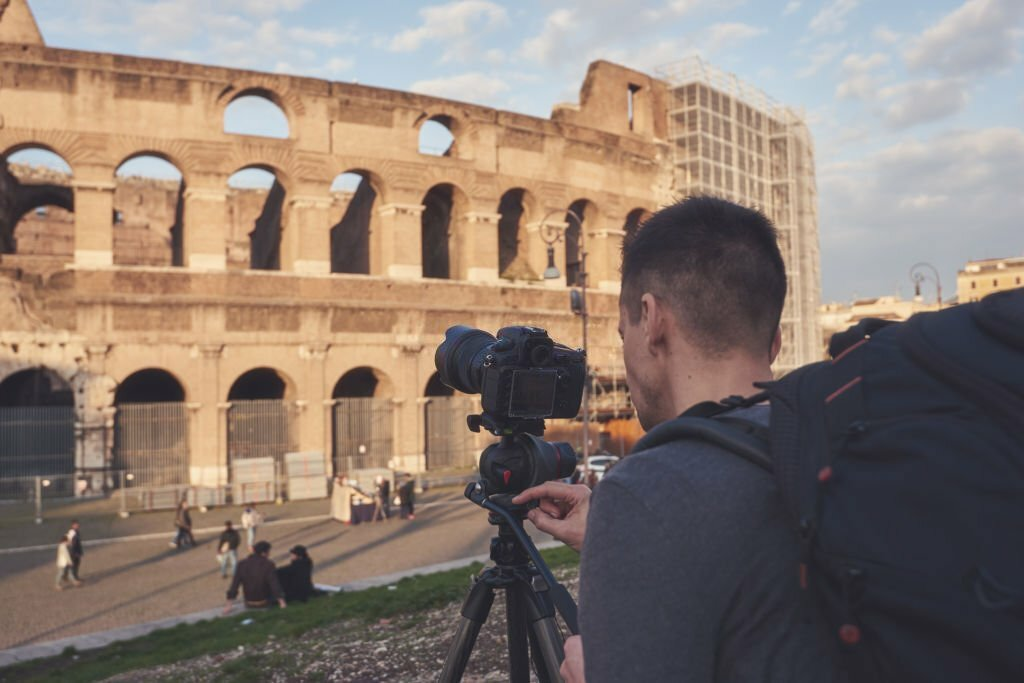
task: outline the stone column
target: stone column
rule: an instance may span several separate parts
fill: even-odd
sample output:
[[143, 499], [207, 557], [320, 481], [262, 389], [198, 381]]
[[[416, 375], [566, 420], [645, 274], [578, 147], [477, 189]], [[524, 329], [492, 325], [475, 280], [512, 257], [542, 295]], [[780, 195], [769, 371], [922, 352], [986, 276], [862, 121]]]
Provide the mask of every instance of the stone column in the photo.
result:
[[331, 345], [321, 342], [311, 342], [301, 345], [298, 350], [299, 357], [305, 361], [306, 376], [304, 398], [308, 405], [300, 416], [299, 424], [298, 447], [300, 451], [317, 451], [324, 454], [329, 472], [330, 450], [330, 424], [325, 422], [325, 412], [322, 407], [326, 398], [329, 398], [325, 385], [325, 360]]
[[621, 258], [621, 245], [625, 234], [624, 230], [608, 229], [600, 229], [592, 232], [588, 232], [586, 238], [587, 253], [588, 286], [602, 291], [618, 292], [620, 288], [620, 274], [619, 269]]
[[502, 216], [498, 213], [476, 212], [468, 212], [458, 220], [451, 231], [455, 238], [455, 249], [458, 256], [452, 274], [455, 278], [470, 281], [495, 281], [499, 280], [498, 263], [498, 224]]
[[198, 388], [193, 405], [198, 407], [190, 412], [190, 478], [192, 485], [222, 487], [227, 483], [227, 454], [225, 414], [219, 409], [220, 395], [220, 361], [225, 347], [221, 344], [199, 344], [195, 349], [198, 362], [198, 373], [205, 380], [196, 384]]
[[187, 187], [184, 194], [184, 216], [183, 239], [184, 264], [187, 268], [203, 270], [226, 270], [227, 200], [226, 184], [221, 187]]
[[113, 199], [115, 187], [113, 170], [103, 170], [104, 179], [76, 178], [71, 181], [74, 194], [74, 262], [77, 266], [95, 267], [111, 266], [113, 262]]
[[404, 376], [417, 379], [398, 385], [405, 391], [393, 399], [394, 407], [394, 458], [398, 469], [416, 472], [422, 470], [424, 462], [425, 442], [425, 432], [422, 420], [423, 403], [419, 394], [420, 389], [419, 382], [421, 363], [433, 363], [433, 348], [427, 348], [418, 334], [398, 335], [396, 342], [400, 350]]
[[[86, 347], [86, 360], [71, 381], [76, 400], [75, 443], [75, 467], [76, 479], [85, 481], [93, 492], [100, 492], [114, 482], [103, 482], [103, 474], [112, 462], [113, 435], [115, 410], [113, 401], [116, 384], [105, 372], [105, 362], [111, 347], [106, 344], [93, 344]], [[77, 484], [74, 489], [77, 496], [82, 492]]]
[[397, 278], [422, 278], [421, 219], [424, 208], [422, 204], [408, 204], [390, 203], [380, 207], [378, 213], [380, 229], [371, 234], [371, 274]]
[[281, 251], [281, 270], [307, 274], [330, 274], [330, 233], [329, 216], [330, 198], [326, 196], [300, 195], [291, 200], [287, 207], [287, 218], [283, 222], [286, 227], [282, 236]]

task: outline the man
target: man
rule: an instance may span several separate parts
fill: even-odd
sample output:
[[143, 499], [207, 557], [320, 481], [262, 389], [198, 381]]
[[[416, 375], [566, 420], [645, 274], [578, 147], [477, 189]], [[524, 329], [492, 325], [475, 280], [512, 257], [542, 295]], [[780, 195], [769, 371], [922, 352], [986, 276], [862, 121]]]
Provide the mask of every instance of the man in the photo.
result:
[[[603, 478], [593, 495], [584, 487], [551, 482], [522, 493], [515, 502], [540, 501], [529, 515], [534, 524], [580, 551], [580, 636], [567, 640], [562, 674], [571, 681], [625, 681], [833, 681], [834, 657], [809, 597], [802, 594], [798, 582], [798, 540], [769, 473], [720, 448], [698, 440], [673, 442], [628, 456]], [[771, 379], [770, 365], [780, 348], [779, 323], [787, 286], [775, 228], [763, 215], [719, 199], [698, 196], [667, 208], [650, 218], [623, 251], [620, 326], [628, 386], [642, 426], [648, 430], [704, 401], [754, 393], [753, 382]], [[768, 424], [768, 407], [757, 406], [734, 414]]]
[[220, 537], [218, 543], [218, 552], [217, 557], [220, 567], [222, 578], [228, 578], [228, 567], [230, 566], [231, 577], [233, 576], [237, 568], [237, 550], [240, 544], [240, 536], [237, 530], [234, 529], [231, 520], [225, 521], [225, 528]]
[[82, 581], [80, 574], [80, 565], [84, 550], [81, 537], [79, 520], [75, 519], [71, 521], [69, 532], [67, 532], [68, 542], [68, 548], [71, 559], [71, 575], [74, 585], [80, 585]]
[[289, 551], [291, 560], [289, 564], [276, 570], [278, 577], [286, 602], [292, 602], [298, 601], [305, 602], [316, 593], [312, 580], [313, 562], [304, 546], [296, 545]]
[[179, 549], [186, 546], [195, 547], [196, 542], [192, 532], [192, 521], [187, 500], [182, 499], [176, 510], [174, 524], [177, 530], [176, 536], [171, 545]]
[[259, 541], [253, 547], [253, 554], [238, 563], [235, 574], [227, 593], [227, 603], [223, 614], [229, 614], [240, 586], [244, 592], [246, 607], [261, 608], [270, 606], [273, 599], [282, 608], [287, 607], [277, 575], [275, 564], [268, 558], [271, 547], [268, 541]]
[[375, 482], [376, 485], [374, 498], [375, 500], [375, 508], [373, 516], [373, 521], [382, 520], [388, 520], [390, 516], [390, 480], [382, 475], [377, 475]]

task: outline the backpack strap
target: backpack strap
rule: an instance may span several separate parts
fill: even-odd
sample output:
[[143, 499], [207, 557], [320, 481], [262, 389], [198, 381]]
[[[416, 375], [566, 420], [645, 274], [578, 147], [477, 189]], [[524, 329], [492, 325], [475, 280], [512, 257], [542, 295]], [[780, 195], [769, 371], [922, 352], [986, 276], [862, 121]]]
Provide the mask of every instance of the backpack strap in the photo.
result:
[[704, 441], [717, 445], [756, 465], [769, 472], [774, 471], [770, 453], [769, 428], [745, 419], [723, 415], [715, 418], [690, 416], [688, 411], [681, 416], [658, 425], [637, 442], [634, 453], [683, 439], [692, 439]]

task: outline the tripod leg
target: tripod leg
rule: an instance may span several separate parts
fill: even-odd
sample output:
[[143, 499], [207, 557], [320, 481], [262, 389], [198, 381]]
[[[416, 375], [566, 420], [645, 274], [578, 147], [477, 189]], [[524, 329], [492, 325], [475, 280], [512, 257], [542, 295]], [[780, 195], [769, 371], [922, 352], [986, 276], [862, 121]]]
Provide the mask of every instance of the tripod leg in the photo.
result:
[[521, 582], [517, 581], [506, 586], [506, 602], [507, 642], [509, 658], [509, 677], [510, 683], [528, 683], [530, 676], [530, 657], [528, 637], [529, 633], [527, 620], [529, 599], [523, 592]]
[[561, 682], [560, 667], [564, 657], [563, 640], [556, 621], [554, 607], [547, 593], [536, 593], [528, 581], [520, 580], [506, 589], [510, 599], [512, 595], [516, 596], [515, 600], [520, 606], [520, 618], [528, 629], [529, 641], [538, 678], [542, 683]]
[[471, 588], [461, 610], [462, 617], [450, 646], [438, 681], [442, 683], [455, 683], [461, 680], [479, 632], [489, 613], [494, 599], [493, 587], [488, 584], [484, 577], [479, 577]]

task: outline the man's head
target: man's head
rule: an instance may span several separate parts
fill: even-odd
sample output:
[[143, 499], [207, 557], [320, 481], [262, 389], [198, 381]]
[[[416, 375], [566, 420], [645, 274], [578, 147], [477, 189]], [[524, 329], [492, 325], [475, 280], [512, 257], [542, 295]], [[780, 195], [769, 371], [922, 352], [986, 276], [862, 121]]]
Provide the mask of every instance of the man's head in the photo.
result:
[[269, 555], [271, 548], [271, 544], [266, 541], [258, 541], [253, 547], [253, 553], [257, 555], [261, 555], [265, 556]]
[[76, 518], [71, 521], [70, 528], [78, 531], [79, 527], [79, 522]]
[[307, 558], [308, 554], [307, 550], [304, 546], [300, 545], [296, 545], [288, 552], [296, 558]]
[[230, 520], [226, 520], [228, 521], [225, 521], [225, 529], [228, 531], [232, 530], [233, 526], [233, 524]]
[[[777, 352], [777, 333], [786, 291], [785, 267], [778, 247], [776, 229], [763, 214], [715, 197], [692, 197], [659, 211], [645, 222], [623, 249], [620, 325], [629, 387], [642, 424], [647, 428], [675, 414], [666, 414], [668, 393], [679, 391], [667, 385], [672, 369], [678, 369], [681, 359], [697, 368], [722, 363], [770, 364]], [[723, 398], [719, 396], [692, 396], [693, 401]], [[687, 354], [685, 360], [674, 356], [679, 353]]]

